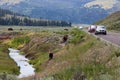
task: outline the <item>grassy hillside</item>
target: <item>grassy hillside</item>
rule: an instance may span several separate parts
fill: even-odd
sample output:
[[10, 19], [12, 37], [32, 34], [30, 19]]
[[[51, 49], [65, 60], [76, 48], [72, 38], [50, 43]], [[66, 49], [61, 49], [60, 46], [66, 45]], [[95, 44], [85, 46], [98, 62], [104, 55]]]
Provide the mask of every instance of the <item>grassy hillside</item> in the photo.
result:
[[[30, 60], [30, 63], [33, 64], [36, 70], [36, 75], [34, 76], [29, 77], [21, 79], [22, 80], [37, 80], [41, 79], [46, 80], [90, 80], [119, 80], [120, 78], [120, 61], [119, 63], [120, 57], [120, 50], [111, 45], [107, 43], [102, 41], [98, 38], [97, 39], [90, 35], [89, 35], [82, 31], [78, 29], [74, 29], [68, 28], [68, 31], [64, 30], [64, 28], [45, 28], [42, 30], [39, 28], [37, 28], [37, 30], [41, 30], [36, 32], [36, 29], [27, 32], [23, 30], [21, 35], [16, 36], [9, 40], [1, 42], [12, 47], [14, 47], [19, 49], [22, 51], [21, 54], [25, 54], [27, 58], [31, 59]], [[68, 35], [69, 37], [67, 42], [65, 43], [61, 43], [61, 41], [64, 35]], [[54, 55], [53, 59], [49, 61], [48, 58], [49, 60], [48, 53], [53, 51]]]
[[[50, 79], [52, 78], [54, 80], [72, 80], [70, 79], [77, 80], [81, 80], [79, 79], [88, 80], [107, 80], [105, 79], [111, 80], [115, 80], [113, 79], [119, 80], [119, 65], [120, 67], [119, 60], [120, 53], [119, 49], [115, 48], [114, 46], [110, 45], [105, 42], [101, 42], [99, 38], [97, 38], [97, 39], [77, 29], [71, 29], [73, 30], [65, 31], [63, 30], [58, 32], [58, 31], [52, 32], [54, 31], [45, 30], [40, 32], [34, 33], [27, 33], [26, 35], [30, 37], [30, 41], [25, 45], [21, 47], [18, 47], [25, 53], [21, 53], [24, 54], [30, 59], [30, 63], [33, 64], [36, 69], [36, 75], [32, 77], [24, 78], [22, 79], [25, 80], [29, 80], [35, 78], [36, 80], [41, 78], [44, 79]], [[61, 44], [60, 42], [63, 36], [67, 34], [68, 36], [69, 34], [69, 39], [66, 45], [65, 44]], [[49, 51], [53, 52], [54, 53], [54, 57], [53, 60], [49, 61], [48, 60], [48, 55]]]
[[110, 15], [104, 19], [97, 22], [94, 24], [100, 24], [105, 25], [108, 29], [113, 30], [120, 31], [120, 11], [118, 11]]
[[10, 58], [8, 53], [9, 53], [8, 49], [8, 45], [2, 44], [0, 41], [0, 73], [6, 72], [7, 73], [12, 74], [16, 74], [14, 75], [19, 74], [19, 68], [18, 68], [16, 63]]
[[[60, 27], [62, 28], [46, 28], [40, 27], [42, 28], [38, 27], [18, 27], [14, 26], [16, 27], [9, 26], [9, 27], [1, 26], [0, 29], [0, 65], [1, 63], [0, 68], [0, 73], [5, 72], [11, 74], [19, 74], [19, 70], [15, 62], [10, 58], [8, 52], [9, 54], [8, 48], [10, 47], [23, 50], [25, 54], [25, 52], [27, 52], [26, 55], [27, 53], [26, 57], [27, 55], [30, 59], [29, 54], [33, 53], [31, 51], [36, 49], [37, 50], [33, 52], [37, 53], [38, 52], [37, 56], [38, 55], [41, 54], [40, 51], [46, 52], [47, 54], [47, 50], [50, 49], [51, 44], [52, 45], [54, 45], [57, 43], [53, 44], [55, 38], [57, 41], [57, 37], [55, 37], [53, 31], [55, 32], [62, 33], [59, 31], [63, 30], [64, 32], [64, 28]], [[13, 31], [10, 31], [6, 30], [10, 27], [12, 27], [13, 29]], [[44, 40], [49, 40], [50, 38], [50, 40], [49, 44], [44, 42], [45, 41]], [[43, 42], [38, 42], [37, 44], [37, 40], [40, 41], [40, 40], [43, 41]], [[20, 28], [24, 29], [21, 32]], [[55, 47], [51, 47], [52, 50], [52, 48], [55, 49]], [[26, 46], [30, 45], [29, 48]], [[34, 58], [34, 54], [32, 54], [33, 56]], [[35, 45], [32, 44], [36, 43], [35, 44]], [[29, 49], [30, 47], [31, 49], [31, 50]], [[34, 59], [33, 63], [35, 61]], [[35, 57], [36, 59], [36, 54]], [[50, 36], [52, 37], [49, 37]], [[57, 42], [58, 44], [58, 41]], [[39, 46], [41, 47], [38, 47]]]

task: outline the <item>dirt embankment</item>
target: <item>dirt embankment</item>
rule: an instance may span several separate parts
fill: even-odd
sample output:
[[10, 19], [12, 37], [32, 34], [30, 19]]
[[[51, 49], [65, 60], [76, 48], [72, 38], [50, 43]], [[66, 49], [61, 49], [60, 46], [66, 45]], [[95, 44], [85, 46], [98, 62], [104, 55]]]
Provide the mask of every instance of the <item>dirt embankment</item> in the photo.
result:
[[60, 43], [62, 42], [62, 39], [64, 35], [53, 33], [42, 32], [39, 34], [32, 34], [28, 35], [30, 38], [29, 44], [28, 42], [25, 46], [24, 45], [21, 49], [20, 47], [21, 51], [23, 51], [26, 57], [32, 60], [36, 60], [34, 59], [39, 58], [41, 57], [39, 56], [44, 56], [40, 58], [44, 58], [47, 56], [48, 58], [48, 53], [52, 52], [55, 53], [59, 51], [64, 47], [64, 43]]
[[10, 39], [18, 35], [20, 35], [20, 33], [18, 32], [2, 32], [4, 33], [0, 33], [0, 40], [3, 40]]

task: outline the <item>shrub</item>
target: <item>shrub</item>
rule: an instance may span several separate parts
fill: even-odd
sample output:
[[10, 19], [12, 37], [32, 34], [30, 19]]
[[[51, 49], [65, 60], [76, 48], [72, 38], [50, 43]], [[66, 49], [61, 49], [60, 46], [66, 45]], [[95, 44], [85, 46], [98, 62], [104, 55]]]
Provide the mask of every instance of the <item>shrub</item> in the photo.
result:
[[115, 51], [116, 58], [117, 57], [119, 57], [120, 55], [120, 51]]
[[12, 44], [12, 47], [17, 47], [22, 44], [27, 44], [30, 40], [31, 39], [27, 36], [23, 36], [25, 37], [17, 37], [13, 38], [11, 44], [12, 42], [11, 46]]
[[0, 52], [4, 52], [8, 53], [8, 50], [6, 50], [8, 47], [8, 45], [4, 45], [0, 44]]
[[8, 74], [6, 73], [0, 73], [0, 80], [20, 80], [16, 77], [18, 76]]
[[78, 29], [73, 29], [71, 32], [72, 36], [72, 40], [71, 38], [70, 42], [75, 44], [79, 43], [84, 40], [85, 34], [85, 33]]

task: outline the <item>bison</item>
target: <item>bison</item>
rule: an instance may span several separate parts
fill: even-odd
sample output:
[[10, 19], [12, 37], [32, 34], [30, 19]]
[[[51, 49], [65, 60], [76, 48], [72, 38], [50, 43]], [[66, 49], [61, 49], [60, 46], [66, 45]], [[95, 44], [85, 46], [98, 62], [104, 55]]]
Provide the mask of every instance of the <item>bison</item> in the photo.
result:
[[13, 31], [13, 28], [8, 28], [8, 31]]

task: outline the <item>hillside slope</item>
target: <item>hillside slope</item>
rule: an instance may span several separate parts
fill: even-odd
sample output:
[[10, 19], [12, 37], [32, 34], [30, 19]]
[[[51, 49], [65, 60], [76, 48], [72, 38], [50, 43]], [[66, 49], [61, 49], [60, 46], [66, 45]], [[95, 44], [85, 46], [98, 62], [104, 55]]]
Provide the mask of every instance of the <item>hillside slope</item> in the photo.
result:
[[[106, 80], [106, 78], [109, 80], [115, 80], [113, 79], [119, 80], [119, 72], [115, 72], [118, 71], [119, 71], [119, 67], [120, 65], [119, 61], [120, 57], [120, 51], [112, 46], [106, 43], [100, 41], [100, 40], [98, 37], [97, 39], [89, 35], [78, 29], [74, 29], [66, 31], [63, 28], [61, 32], [59, 28], [57, 29], [60, 31], [49, 31], [45, 30], [40, 32], [35, 33], [31, 32], [32, 33], [29, 32], [24, 34], [19, 37], [18, 36], [13, 39], [11, 39], [11, 42], [6, 43], [9, 44], [12, 42], [12, 46], [19, 48], [22, 52], [23, 51], [26, 56], [26, 57], [30, 59], [30, 63], [33, 64], [36, 70], [36, 75], [31, 77], [21, 79], [24, 80], [37, 80], [41, 79], [45, 80], [50, 78], [51, 79], [52, 77], [52, 80], [72, 80], [70, 79], [77, 80], [102, 80]], [[61, 44], [62, 37], [65, 35], [69, 35], [69, 38], [67, 43], [65, 44]], [[52, 60], [49, 60], [48, 54], [50, 50], [52, 52], [54, 53], [54, 56]], [[51, 28], [52, 30], [55, 28]]]
[[102, 24], [106, 26], [107, 26], [108, 29], [113, 30], [120, 31], [120, 11], [118, 11], [114, 13], [105, 18], [104, 19], [97, 22], [94, 24]]
[[[65, 46], [56, 50], [55, 49], [55, 48], [51, 48], [51, 52], [52, 50], [54, 53], [54, 57], [52, 60], [48, 61], [48, 56], [47, 58], [48, 52], [48, 48], [50, 45], [51, 44], [44, 44], [48, 42], [54, 38], [51, 38], [47, 37], [48, 41], [44, 43], [41, 42], [45, 42], [40, 40], [42, 40], [36, 37], [36, 41], [34, 41], [34, 43], [30, 41], [31, 42], [27, 45], [32, 46], [30, 47], [26, 46], [23, 50], [28, 51], [25, 53], [29, 53], [29, 56], [28, 56], [31, 60], [30, 62], [36, 67], [37, 71], [36, 75], [35, 75], [31, 77], [20, 79], [23, 80], [28, 80], [32, 79], [37, 80], [41, 79], [45, 80], [49, 79], [56, 80], [94, 80], [106, 80], [106, 78], [109, 80], [115, 80], [113, 79], [119, 80], [119, 68], [120, 64], [119, 61], [120, 57], [119, 53], [120, 54], [119, 50], [108, 44], [100, 41], [100, 39], [92, 38], [94, 37], [90, 36], [79, 30], [74, 29], [74, 30], [71, 31], [66, 33], [65, 31], [64, 35], [67, 34], [72, 37], [71, 38]], [[57, 37], [63, 36], [63, 31], [61, 35], [60, 33], [55, 34]], [[40, 42], [41, 46], [43, 44], [46, 45], [41, 48], [42, 47], [38, 44], [37, 40], [38, 41]], [[42, 35], [46, 35], [46, 32], [43, 32]], [[58, 42], [56, 47], [57, 49], [59, 44], [59, 43]], [[42, 37], [43, 39], [44, 40], [46, 40], [46, 38]], [[47, 52], [42, 51], [40, 50], [44, 50], [47, 51]], [[117, 70], [118, 70], [118, 72], [114, 72]], [[57, 41], [59, 42], [59, 38]], [[35, 47], [39, 46], [38, 48]], [[54, 43], [56, 42], [55, 40]], [[59, 36], [57, 35], [59, 34]]]
[[[20, 53], [26, 55], [27, 58], [29, 58], [30, 62], [36, 70], [36, 75], [35, 75], [31, 77], [20, 79], [23, 80], [49, 80], [107, 80], [105, 79], [112, 80], [120, 80], [120, 61], [120, 50], [113, 46], [105, 42], [103, 42], [98, 38], [94, 38], [93, 36], [89, 35], [82, 31], [78, 29], [74, 29], [68, 28], [68, 30], [67, 31], [62, 28], [35, 28], [40, 31], [35, 32], [23, 30], [21, 35], [14, 36], [14, 38], [2, 41], [0, 43], [12, 47], [20, 49], [22, 51], [24, 51]], [[64, 35], [68, 35], [68, 41], [65, 43], [61, 43], [62, 39]], [[53, 52], [54, 56], [52, 60], [49, 60], [48, 54], [49, 52]], [[1, 66], [0, 69], [2, 69]]]

